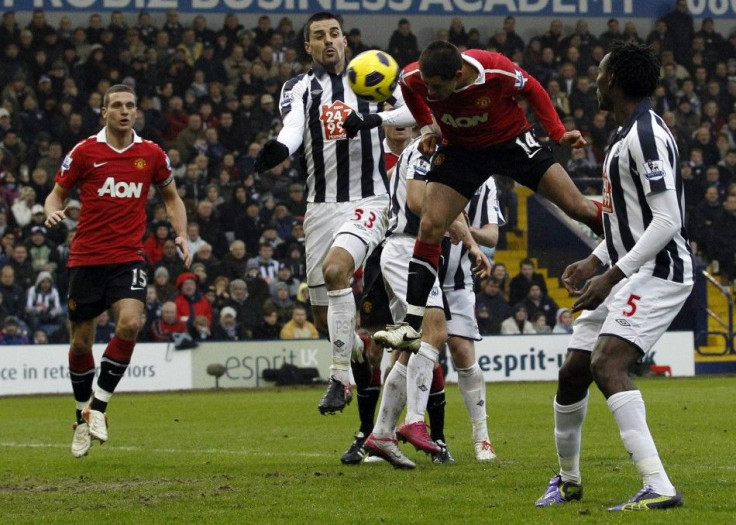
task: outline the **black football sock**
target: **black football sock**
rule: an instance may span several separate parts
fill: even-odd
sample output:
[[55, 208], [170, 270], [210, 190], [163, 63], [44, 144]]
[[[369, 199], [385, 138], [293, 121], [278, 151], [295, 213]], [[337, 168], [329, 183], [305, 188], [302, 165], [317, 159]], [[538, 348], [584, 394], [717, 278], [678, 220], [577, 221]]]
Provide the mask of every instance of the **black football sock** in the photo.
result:
[[445, 391], [443, 390], [438, 392], [430, 393], [427, 406], [427, 410], [429, 418], [430, 431], [431, 437], [436, 443], [439, 440], [445, 442], [444, 430], [445, 410], [446, 400]]

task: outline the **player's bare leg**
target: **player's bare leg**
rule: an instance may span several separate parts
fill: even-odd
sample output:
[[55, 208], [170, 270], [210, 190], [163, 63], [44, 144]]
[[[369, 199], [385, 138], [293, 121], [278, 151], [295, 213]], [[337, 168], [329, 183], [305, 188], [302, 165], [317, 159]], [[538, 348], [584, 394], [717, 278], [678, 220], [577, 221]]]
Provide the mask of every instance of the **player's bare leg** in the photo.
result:
[[540, 181], [537, 189], [538, 193], [555, 204], [570, 217], [589, 226], [595, 232], [602, 235], [602, 204], [587, 198], [580, 192], [564, 169], [560, 164], [554, 163], [545, 173]]

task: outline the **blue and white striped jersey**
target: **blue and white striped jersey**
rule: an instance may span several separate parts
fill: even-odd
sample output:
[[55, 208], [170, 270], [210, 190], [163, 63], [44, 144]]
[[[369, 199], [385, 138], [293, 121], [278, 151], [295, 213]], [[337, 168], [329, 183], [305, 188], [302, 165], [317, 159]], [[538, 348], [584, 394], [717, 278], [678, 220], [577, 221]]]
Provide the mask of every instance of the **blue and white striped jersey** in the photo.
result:
[[638, 271], [663, 279], [679, 283], [692, 283], [694, 275], [693, 261], [685, 230], [683, 184], [680, 171], [679, 154], [675, 141], [662, 119], [651, 110], [651, 105], [648, 100], [639, 104], [630, 118], [614, 135], [604, 161], [603, 172], [603, 203], [605, 238], [607, 251], [613, 265], [631, 251], [653, 219], [652, 210], [648, 201], [651, 195], [664, 191], [674, 191], [679, 209], [680, 230], [653, 259], [643, 262]]
[[[307, 202], [347, 202], [387, 193], [388, 187], [383, 150], [384, 131], [381, 127], [362, 131], [354, 138], [349, 140], [342, 124], [351, 111], [363, 113], [376, 113], [383, 110], [384, 103], [370, 103], [358, 98], [349, 87], [345, 74], [331, 74], [322, 67], [315, 64], [312, 69], [289, 80], [283, 86], [280, 99], [280, 108], [284, 126], [277, 139], [288, 146], [299, 144], [303, 167], [307, 175]], [[406, 112], [409, 122], [414, 121], [405, 105], [398, 87], [393, 97], [386, 101]]]

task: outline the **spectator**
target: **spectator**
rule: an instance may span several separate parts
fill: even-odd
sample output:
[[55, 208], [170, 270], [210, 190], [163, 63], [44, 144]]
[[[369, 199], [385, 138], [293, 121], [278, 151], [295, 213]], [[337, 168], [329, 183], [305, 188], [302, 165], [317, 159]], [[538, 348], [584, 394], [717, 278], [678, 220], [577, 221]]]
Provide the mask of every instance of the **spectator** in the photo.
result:
[[33, 285], [36, 277], [36, 273], [28, 256], [28, 248], [23, 244], [16, 244], [13, 249], [13, 253], [10, 261], [9, 262], [14, 268], [17, 281], [23, 288], [27, 289]]
[[245, 244], [239, 240], [234, 240], [230, 246], [229, 253], [224, 256], [223, 263], [222, 274], [231, 280], [244, 278], [248, 261], [246, 254]]
[[13, 203], [11, 209], [14, 221], [19, 227], [23, 227], [29, 224], [31, 220], [31, 216], [38, 211], [39, 206], [42, 214], [43, 212], [43, 206], [39, 204], [36, 204], [36, 192], [30, 186], [22, 186], [19, 191], [18, 197]]
[[453, 17], [451, 20], [450, 26], [448, 30], [448, 41], [457, 47], [462, 46], [467, 46], [468, 42], [468, 34], [466, 33], [464, 25], [460, 17]]
[[24, 345], [29, 343], [28, 338], [20, 329], [20, 321], [16, 316], [10, 315], [5, 318], [3, 325], [2, 333], [0, 335], [0, 345]]
[[301, 339], [319, 339], [319, 334], [315, 325], [311, 322], [307, 320], [307, 313], [306, 308], [300, 305], [295, 305], [292, 314], [291, 320], [286, 323], [281, 330], [280, 335], [280, 339], [284, 340]]
[[520, 273], [510, 280], [509, 303], [514, 305], [525, 299], [528, 295], [529, 289], [532, 284], [538, 284], [543, 295], [547, 295], [547, 287], [543, 276], [535, 272], [535, 266], [533, 260], [526, 258], [520, 262]]
[[573, 333], [573, 325], [574, 319], [571, 310], [568, 308], [561, 308], [557, 310], [556, 317], [556, 321], [557, 321], [552, 330], [552, 333], [569, 334]]
[[240, 341], [248, 339], [247, 334], [243, 326], [238, 323], [236, 319], [237, 314], [234, 308], [227, 306], [220, 311], [219, 320], [214, 327], [211, 339], [219, 341]]
[[209, 321], [207, 317], [203, 315], [198, 315], [194, 318], [193, 329], [193, 337], [198, 341], [204, 341], [212, 339], [212, 334]]
[[158, 263], [161, 259], [163, 255], [165, 241], [170, 238], [170, 231], [168, 223], [161, 221], [154, 223], [148, 236], [143, 245], [143, 250], [148, 264], [152, 266]]
[[253, 331], [253, 339], [264, 340], [275, 340], [279, 339], [282, 326], [278, 319], [278, 314], [275, 308], [271, 305], [264, 306], [262, 321]]
[[153, 342], [170, 342], [172, 333], [182, 333], [187, 332], [187, 328], [186, 323], [180, 320], [177, 315], [177, 307], [175, 303], [171, 301], [165, 301], [161, 307], [161, 317], [154, 320], [150, 325], [149, 340]]
[[717, 187], [712, 186], [705, 189], [704, 198], [698, 203], [690, 217], [689, 229], [692, 243], [693, 251], [698, 254], [706, 261], [712, 261], [717, 255], [715, 240], [716, 236], [716, 226], [723, 212], [719, 191]]
[[44, 271], [55, 273], [58, 267], [58, 263], [56, 249], [56, 245], [46, 238], [47, 229], [43, 226], [34, 226], [31, 230], [30, 237], [25, 243], [33, 269], [37, 272]]
[[356, 28], [352, 28], [347, 35], [347, 46], [351, 51], [353, 57], [369, 49], [369, 47], [362, 42], [362, 38], [360, 29]]
[[556, 314], [558, 307], [554, 300], [542, 293], [541, 289], [538, 284], [532, 283], [529, 287], [528, 294], [522, 303], [525, 307], [530, 319], [533, 319], [536, 312], [541, 312], [545, 317], [545, 322], [551, 329], [556, 322]]
[[204, 296], [198, 289], [198, 279], [196, 275], [190, 272], [185, 272], [177, 277], [176, 284], [179, 294], [175, 297], [174, 301], [177, 307], [177, 314], [179, 319], [187, 324], [188, 330], [193, 337], [198, 337], [198, 332], [194, 324], [195, 318], [199, 316], [203, 316], [207, 319], [208, 327], [211, 326], [212, 320], [211, 306]]
[[498, 279], [492, 276], [490, 276], [481, 283], [481, 291], [476, 294], [476, 315], [479, 328], [481, 335], [489, 335], [500, 334], [502, 322], [511, 315], [511, 309], [501, 292]]
[[537, 334], [532, 324], [528, 319], [527, 311], [523, 304], [517, 303], [512, 309], [512, 315], [501, 323], [501, 334], [506, 335]]
[[108, 344], [113, 338], [115, 334], [115, 325], [111, 318], [108, 310], [105, 310], [96, 317], [95, 336], [94, 343]]
[[398, 21], [397, 28], [391, 35], [387, 50], [396, 60], [400, 68], [402, 68], [418, 59], [420, 53], [416, 36], [412, 33], [410, 23], [407, 18], [403, 18]]
[[619, 21], [615, 18], [610, 18], [607, 23], [607, 31], [603, 33], [599, 36], [599, 42], [603, 47], [606, 54], [610, 49], [612, 44], [617, 41], [624, 41], [624, 36], [620, 30]]
[[59, 325], [63, 311], [58, 291], [54, 285], [51, 273], [46, 271], [40, 271], [36, 279], [35, 285], [27, 290], [27, 295], [25, 310], [25, 316], [31, 331], [42, 329], [48, 333], [53, 332]]
[[668, 30], [668, 34], [671, 35], [671, 47], [674, 52], [676, 60], [681, 63], [685, 63], [690, 57], [690, 47], [694, 34], [694, 25], [692, 16], [687, 12], [687, 0], [675, 0], [675, 8], [664, 17], [664, 21]]
[[168, 239], [164, 242], [163, 251], [161, 258], [154, 266], [154, 271], [163, 266], [167, 271], [171, 279], [176, 279], [178, 276], [186, 271], [186, 267], [177, 253], [177, 248], [174, 239]]
[[287, 286], [289, 297], [295, 298], [298, 292], [300, 281], [293, 276], [291, 268], [286, 262], [279, 263], [277, 277], [270, 284], [270, 290], [272, 297], [276, 291], [276, 286], [282, 283]]
[[224, 302], [225, 307], [232, 307], [236, 312], [236, 317], [246, 332], [249, 338], [252, 338], [253, 331], [261, 322], [263, 302], [259, 302], [250, 296], [248, 286], [244, 280], [240, 279], [235, 279], [230, 282], [229, 289], [229, 299]]
[[736, 194], [729, 194], [723, 203], [723, 211], [720, 217], [715, 223], [715, 247], [716, 259], [718, 260], [723, 283], [730, 286], [736, 276]]
[[222, 263], [213, 255], [212, 247], [209, 243], [205, 242], [201, 244], [193, 258], [191, 263], [200, 263], [204, 265], [206, 273], [211, 276], [215, 277], [221, 274]]
[[552, 330], [549, 325], [547, 325], [544, 314], [540, 311], [537, 311], [532, 314], [530, 321], [534, 329], [536, 334], [546, 334], [551, 333]]

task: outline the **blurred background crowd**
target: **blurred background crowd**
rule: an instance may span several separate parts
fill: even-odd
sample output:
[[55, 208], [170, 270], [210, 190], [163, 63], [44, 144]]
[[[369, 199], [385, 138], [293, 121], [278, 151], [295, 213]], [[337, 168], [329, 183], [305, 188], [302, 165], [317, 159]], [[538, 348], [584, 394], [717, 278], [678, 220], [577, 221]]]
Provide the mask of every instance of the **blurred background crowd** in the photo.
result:
[[[311, 68], [301, 29], [287, 17], [274, 20], [264, 15], [250, 28], [232, 12], [210, 26], [202, 14], [183, 25], [176, 10], [167, 13], [163, 24], [155, 26], [149, 12], [91, 14], [86, 25], [76, 26], [65, 16], [53, 27], [40, 8], [23, 18], [12, 11], [3, 12], [0, 31], [0, 344], [68, 342], [66, 319], [67, 260], [81, 205], [74, 195], [70, 216], [60, 228], [45, 229], [43, 203], [65, 156], [76, 143], [101, 129], [102, 94], [114, 83], [130, 84], [139, 95], [135, 131], [166, 150], [189, 216], [187, 236], [195, 263], [187, 270], [178, 259], [163, 205], [153, 190], [148, 197], [149, 226], [143, 248], [150, 268], [143, 341], [168, 341], [171, 333], [189, 331], [195, 339], [233, 340], [319, 337], [312, 323], [305, 277], [303, 217], [306, 209], [304, 175], [297, 157], [267, 172], [254, 174], [253, 163], [263, 143], [277, 134], [282, 124], [277, 105], [281, 88], [288, 79]], [[484, 42], [478, 29], [466, 28], [461, 17], [438, 29], [435, 38], [450, 41], [462, 49], [479, 48], [503, 53], [545, 85], [566, 127], [582, 131], [589, 145], [571, 150], [552, 146], [558, 159], [585, 193], [595, 195], [601, 192], [601, 163], [614, 126], [611, 116], [599, 110], [596, 97], [597, 65], [615, 40], [634, 40], [652, 44], [662, 61], [662, 80], [652, 103], [679, 143], [689, 233], [695, 252], [730, 284], [736, 275], [736, 34], [720, 35], [709, 18], [696, 27], [685, 0], [678, 0], [669, 14], [645, 27], [610, 19], [605, 32], [594, 36], [583, 18], [567, 33], [557, 18], [527, 41], [518, 36], [515, 17], [493, 19], [502, 26]], [[555, 305], [539, 306], [545, 295], [524, 305], [534, 285], [529, 283], [521, 297], [511, 297], [510, 276], [500, 267], [495, 277], [478, 284], [480, 321], [484, 334], [501, 333], [501, 323], [482, 323], [489, 296], [500, 296], [502, 313], [524, 330], [523, 309], [532, 324], [535, 305], [546, 313], [537, 323], [541, 331], [568, 324], [570, 315]], [[388, 42], [363, 42], [359, 28], [347, 28], [348, 58], [368, 48], [385, 48], [403, 66], [419, 57], [420, 47], [408, 19], [400, 19]], [[509, 220], [504, 231], [517, 230], [510, 181], [499, 180], [501, 201]], [[97, 342], [107, 342], [115, 331], [108, 314], [98, 318]], [[360, 293], [360, 275], [355, 278], [356, 293]]]

